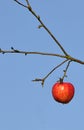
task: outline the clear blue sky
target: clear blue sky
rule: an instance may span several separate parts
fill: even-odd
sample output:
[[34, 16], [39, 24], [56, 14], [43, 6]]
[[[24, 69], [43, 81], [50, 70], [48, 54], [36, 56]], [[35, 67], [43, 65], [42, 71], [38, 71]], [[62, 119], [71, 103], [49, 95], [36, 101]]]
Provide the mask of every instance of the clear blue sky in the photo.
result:
[[[42, 88], [41, 84], [32, 82], [31, 80], [37, 78], [41, 78], [43, 77], [58, 64], [63, 60], [59, 58], [55, 57], [51, 57], [35, 55], [28, 55], [26, 56], [18, 54], [3, 54], [5, 55], [0, 54], [0, 130], [60, 130], [77, 130], [84, 129], [84, 80], [84, 66], [76, 63], [72, 63], [68, 71], [68, 77], [64, 80], [70, 82], [75, 86], [75, 95], [73, 99], [69, 104], [63, 105], [58, 103], [53, 100], [52, 96], [51, 91], [53, 84], [57, 81], [59, 77], [63, 75], [63, 70], [66, 66], [64, 65], [58, 69], [45, 81], [44, 88]], [[39, 29], [37, 28], [39, 24], [37, 20], [24, 8], [18, 5], [12, 0], [0, 0], [0, 49], [10, 50], [11, 46], [12, 46], [16, 49], [27, 51], [40, 51], [47, 52], [63, 54], [62, 53], [59, 48], [43, 28]], [[46, 1], [42, 0], [42, 4], [40, 0], [30, 0], [32, 7], [41, 18], [47, 27], [49, 28], [64, 47], [67, 52], [74, 57], [84, 60], [84, 0], [69, 0], [71, 1], [63, 0], [58, 0], [60, 1], [52, 0]], [[25, 4], [25, 0], [22, 0]]]

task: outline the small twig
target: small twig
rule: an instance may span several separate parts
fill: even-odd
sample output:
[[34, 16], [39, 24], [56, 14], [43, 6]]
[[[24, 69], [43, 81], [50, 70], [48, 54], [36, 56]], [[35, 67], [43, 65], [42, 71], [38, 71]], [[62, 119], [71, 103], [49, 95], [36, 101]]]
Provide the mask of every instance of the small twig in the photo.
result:
[[29, 5], [30, 5], [28, 0], [26, 0], [28, 6]]
[[61, 77], [62, 81], [63, 81], [66, 76], [67, 78], [67, 75], [66, 74], [68, 69], [71, 62], [70, 60], [67, 65], [65, 71], [64, 69], [64, 74], [62, 78]]
[[47, 74], [44, 79], [45, 79], [53, 72], [59, 67], [64, 64], [64, 63], [68, 61], [68, 59], [65, 60], [61, 63], [58, 65]]
[[27, 8], [29, 7], [23, 4], [17, 0], [14, 0], [15, 2], [22, 6], [26, 8]]
[[32, 9], [28, 0], [26, 0], [26, 1], [29, 11], [33, 10]]
[[31, 81], [35, 82], [39, 82], [40, 80], [42, 87], [43, 87], [45, 79], [44, 78], [42, 79], [37, 78]]
[[43, 87], [45, 81], [50, 75], [52, 73], [58, 68], [66, 62], [69, 61], [67, 59], [65, 60], [58, 65], [49, 72], [45, 77], [41, 79], [37, 78], [34, 80], [31, 81], [38, 82], [40, 81]]

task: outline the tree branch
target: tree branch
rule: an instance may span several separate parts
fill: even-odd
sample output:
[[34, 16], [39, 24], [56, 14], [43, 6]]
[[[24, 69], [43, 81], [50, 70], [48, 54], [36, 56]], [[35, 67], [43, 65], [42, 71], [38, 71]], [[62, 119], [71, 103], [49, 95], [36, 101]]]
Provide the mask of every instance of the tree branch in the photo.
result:
[[66, 60], [68, 59], [65, 60], [58, 65], [49, 72], [45, 77], [41, 79], [37, 78], [34, 80], [31, 81], [38, 82], [40, 81], [43, 87], [45, 81], [50, 75], [52, 72], [53, 72], [62, 65], [69, 60]]
[[82, 61], [73, 57], [69, 56], [62, 55], [58, 54], [51, 53], [41, 52], [37, 52], [33, 51], [35, 52], [23, 51], [16, 49], [15, 50], [12, 46], [11, 49], [12, 50], [2, 50], [0, 47], [0, 53], [4, 54], [7, 53], [17, 53], [26, 55], [33, 54], [38, 55], [51, 56], [56, 56], [62, 58], [64, 58], [68, 60], [76, 62], [80, 64], [83, 64], [84, 66], [84, 61]]
[[62, 82], [65, 76], [66, 78], [66, 75], [68, 68], [70, 64], [70, 62], [72, 62], [73, 61], [84, 65], [84, 61], [82, 61], [71, 56], [67, 53], [63, 47], [58, 41], [54, 35], [52, 33], [45, 25], [41, 19], [40, 16], [35, 13], [32, 8], [29, 2], [29, 0], [25, 0], [27, 4], [28, 5], [25, 5], [17, 0], [14, 0], [15, 2], [23, 7], [24, 7], [29, 10], [38, 21], [39, 21], [40, 25], [37, 27], [39, 28], [43, 27], [55, 42], [59, 47], [63, 53], [64, 55], [50, 53], [42, 52], [34, 52], [36, 51], [33, 52], [29, 51], [31, 52], [25, 51], [23, 51], [15, 49], [12, 47], [11, 46], [11, 50], [4, 50], [0, 49], [0, 53], [4, 54], [7, 53], [15, 53], [27, 55], [32, 54], [40, 55], [51, 56], [56, 56], [61, 58], [65, 58], [65, 60], [58, 65], [49, 72], [44, 78], [40, 79], [41, 78], [37, 78], [34, 80], [31, 81], [38, 81], [39, 82], [40, 81], [43, 87], [45, 81], [50, 75], [51, 74], [59, 67], [64, 64], [64, 63], [68, 61], [68, 63], [65, 70], [64, 69], [64, 74], [62, 78], [60, 78], [60, 82], [62, 79]]
[[68, 54], [63, 47], [56, 38], [51, 32], [45, 25], [42, 21], [39, 15], [36, 14], [31, 7], [31, 6], [28, 0], [26, 0], [27, 4], [27, 6], [21, 3], [17, 0], [13, 0], [16, 2], [20, 5], [28, 9], [33, 15], [40, 23], [41, 24], [40, 27], [43, 27], [45, 29], [55, 42], [60, 48], [65, 55], [68, 56]]

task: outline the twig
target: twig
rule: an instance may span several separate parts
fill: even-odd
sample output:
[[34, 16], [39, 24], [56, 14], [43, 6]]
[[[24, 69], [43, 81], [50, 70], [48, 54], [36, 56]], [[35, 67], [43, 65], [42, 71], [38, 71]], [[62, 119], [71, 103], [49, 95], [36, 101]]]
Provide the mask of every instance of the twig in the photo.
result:
[[29, 7], [23, 4], [17, 0], [14, 0], [15, 2], [22, 6], [26, 8], [27, 8]]
[[28, 0], [26, 0], [27, 4], [27, 6], [26, 6], [23, 4], [16, 0], [13, 0], [16, 2], [20, 5], [28, 9], [35, 17], [40, 23], [44, 29], [45, 29], [55, 42], [60, 48], [65, 55], [68, 56], [67, 52], [65, 50], [61, 44], [60, 44], [56, 38], [51, 32], [45, 25], [40, 18], [40, 16], [35, 13], [32, 9], [30, 4]]
[[29, 5], [30, 5], [28, 0], [26, 0], [28, 6]]
[[76, 62], [81, 64], [84, 65], [84, 61], [82, 61], [78, 59], [74, 58], [70, 56], [67, 56], [53, 53], [39, 52], [23, 51], [17, 49], [13, 49], [15, 48], [11, 47], [11, 50], [2, 50], [0, 47], [0, 53], [4, 54], [7, 53], [17, 53], [26, 55], [33, 54], [38, 55], [51, 56], [56, 56], [62, 58], [68, 59], [68, 60]]
[[26, 55], [33, 54], [39, 55], [52, 56], [56, 56], [62, 58], [66, 58], [66, 56], [58, 54], [50, 53], [43, 52], [39, 52], [31, 51], [33, 52], [29, 51], [23, 51], [15, 49], [13, 48], [15, 47], [11, 47], [11, 50], [4, 50], [0, 48], [0, 53], [4, 54], [7, 53], [18, 53]]
[[49, 75], [62, 65], [69, 60], [66, 60], [68, 59], [65, 60], [58, 65], [49, 72], [45, 77], [41, 79], [37, 78], [34, 80], [31, 81], [38, 82], [40, 81], [43, 87], [45, 81], [49, 76]]
[[61, 77], [62, 81], [63, 81], [66, 76], [67, 78], [67, 75], [66, 74], [68, 69], [71, 62], [70, 60], [67, 65], [65, 71], [64, 69], [64, 74], [62, 78]]

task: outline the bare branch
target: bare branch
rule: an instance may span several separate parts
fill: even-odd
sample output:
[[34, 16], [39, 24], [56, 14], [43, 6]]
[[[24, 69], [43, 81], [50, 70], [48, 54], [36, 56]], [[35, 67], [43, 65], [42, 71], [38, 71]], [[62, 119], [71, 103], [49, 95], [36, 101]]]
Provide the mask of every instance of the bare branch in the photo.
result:
[[12, 50], [2, 50], [0, 47], [0, 53], [4, 54], [7, 53], [17, 53], [26, 55], [33, 54], [38, 55], [51, 56], [56, 56], [61, 58], [65, 58], [65, 59], [79, 63], [84, 65], [84, 61], [82, 61], [73, 57], [69, 56], [62, 55], [58, 54], [51, 53], [41, 52], [33, 52], [27, 51], [23, 51], [16, 49], [15, 50], [12, 46], [11, 49]]
[[[17, 0], [13, 0], [16, 2], [20, 5], [28, 9], [35, 17], [40, 23], [41, 24], [37, 27], [39, 28], [43, 27], [45, 29], [55, 42], [56, 44], [57, 42], [57, 44], [60, 48], [64, 54], [63, 56], [58, 54], [52, 55], [54, 54], [46, 54], [48, 55], [59, 56], [57, 57], [65, 58], [72, 61], [82, 64], [84, 64], [84, 61], [82, 61], [73, 57], [69, 55], [68, 54], [62, 46], [51, 32], [44, 24], [40, 18], [40, 16], [38, 15], [33, 11], [29, 2], [29, 0], [26, 0], [27, 4], [27, 6], [23, 4]], [[47, 55], [45, 54], [46, 53], [42, 54], [38, 52], [29, 52], [25, 53], [25, 55], [28, 54], [36, 54]], [[15, 53], [13, 50], [11, 53]], [[18, 52], [20, 53], [24, 53], [25, 52]], [[10, 51], [9, 52], [10, 54]], [[4, 52], [3, 51], [3, 53], [4, 53]], [[7, 51], [7, 53], [8, 53], [8, 52]]]
[[25, 5], [17, 0], [14, 0], [15, 2], [23, 7], [27, 8], [39, 22], [41, 24], [38, 26], [39, 30], [42, 26], [43, 27], [55, 42], [57, 44], [64, 54], [64, 55], [50, 53], [42, 52], [33, 52], [23, 51], [15, 49], [12, 47], [11, 46], [11, 50], [4, 50], [0, 49], [0, 53], [4, 54], [7, 53], [17, 53], [26, 55], [31, 54], [41, 55], [50, 56], [56, 56], [61, 58], [65, 58], [65, 60], [58, 65], [49, 72], [45, 77], [41, 79], [42, 78], [37, 78], [34, 80], [31, 81], [38, 82], [40, 81], [42, 85], [43, 86], [46, 79], [58, 68], [66, 62], [69, 61], [67, 65], [65, 71], [64, 69], [64, 74], [62, 78], [60, 78], [60, 82], [62, 80], [63, 82], [63, 80], [66, 76], [67, 71], [70, 64], [70, 62], [72, 62], [73, 61], [84, 65], [84, 61], [82, 61], [73, 57], [68, 54], [60, 43], [52, 33], [46, 26], [41, 19], [40, 16], [35, 13], [32, 8], [29, 2], [29, 0], [25, 0], [27, 4], [28, 5]]
[[62, 58], [66, 58], [66, 56], [58, 54], [51, 53], [41, 52], [36, 52], [32, 51], [34, 52], [28, 51], [30, 52], [27, 51], [23, 51], [15, 49], [12, 47], [11, 46], [11, 50], [4, 50], [0, 49], [0, 53], [4, 54], [7, 53], [18, 53], [26, 55], [30, 54], [34, 54], [38, 55], [39, 53], [39, 55], [52, 56], [56, 56]]
[[45, 79], [53, 72], [62, 65], [69, 60], [67, 59], [65, 60], [61, 63], [58, 65], [47, 74], [44, 78]]
[[40, 23], [41, 25], [39, 26], [41, 26], [45, 29], [55, 42], [60, 48], [65, 55], [68, 56], [68, 54], [63, 47], [56, 38], [51, 32], [45, 25], [41, 19], [40, 16], [35, 13], [32, 9], [30, 4], [28, 0], [26, 0], [27, 4], [27, 6], [23, 5], [23, 4], [16, 0], [13, 0], [16, 2], [20, 5], [28, 9], [35, 17]]
[[40, 81], [43, 87], [45, 81], [50, 75], [52, 73], [58, 68], [66, 62], [69, 61], [67, 59], [65, 60], [58, 65], [49, 72], [45, 77], [41, 79], [37, 78], [34, 80], [31, 81], [38, 82]]

